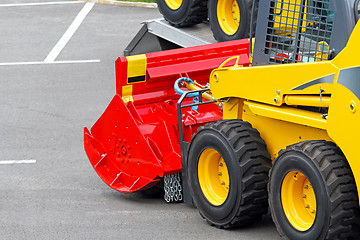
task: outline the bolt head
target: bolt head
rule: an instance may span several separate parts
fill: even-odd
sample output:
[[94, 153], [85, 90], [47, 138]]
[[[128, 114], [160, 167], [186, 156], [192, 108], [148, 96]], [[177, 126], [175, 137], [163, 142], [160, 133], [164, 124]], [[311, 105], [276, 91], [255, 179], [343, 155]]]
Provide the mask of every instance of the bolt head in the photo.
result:
[[218, 107], [221, 111], [223, 109], [223, 105], [224, 104], [220, 103], [219, 102]]

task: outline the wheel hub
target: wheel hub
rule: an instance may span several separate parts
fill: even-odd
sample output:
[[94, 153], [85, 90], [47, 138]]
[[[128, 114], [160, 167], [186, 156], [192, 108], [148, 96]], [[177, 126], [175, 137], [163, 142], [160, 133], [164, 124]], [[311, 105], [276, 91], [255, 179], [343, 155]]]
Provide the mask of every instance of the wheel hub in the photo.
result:
[[219, 0], [217, 6], [217, 12], [218, 22], [222, 30], [228, 35], [234, 35], [237, 31], [239, 27], [240, 17], [240, 10], [236, 0]]
[[219, 206], [225, 202], [227, 198], [229, 191], [229, 186], [230, 184], [228, 170], [223, 158], [216, 150], [209, 148], [203, 151], [200, 156], [198, 164], [198, 176], [201, 189], [204, 195], [209, 202], [215, 206]]
[[182, 4], [182, 0], [165, 0], [165, 2], [170, 9], [175, 10], [179, 9]]
[[305, 231], [311, 228], [315, 220], [316, 214], [316, 199], [314, 191], [312, 186], [310, 182], [305, 175], [298, 171], [290, 171], [285, 177], [282, 184], [281, 191], [281, 199], [283, 208], [286, 216], [289, 221], [294, 228], [300, 231]]

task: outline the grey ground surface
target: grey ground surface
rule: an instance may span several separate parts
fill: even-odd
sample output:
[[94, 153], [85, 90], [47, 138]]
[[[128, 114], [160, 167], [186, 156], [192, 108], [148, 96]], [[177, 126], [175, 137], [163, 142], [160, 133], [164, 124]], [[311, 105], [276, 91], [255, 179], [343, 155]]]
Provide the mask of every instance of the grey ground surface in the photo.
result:
[[[185, 204], [166, 204], [164, 200], [146, 198], [139, 194], [125, 194], [114, 191], [105, 185], [96, 174], [89, 163], [83, 148], [83, 126], [90, 127], [103, 112], [115, 93], [114, 62], [140, 28], [141, 21], [161, 17], [157, 9], [124, 7], [96, 4], [59, 56], [56, 61], [100, 59], [99, 63], [15, 65], [1, 65], [1, 63], [43, 61], [48, 54], [67, 29], [85, 3], [59, 5], [0, 7], [0, 160], [17, 160], [34, 159], [38, 161], [33, 164], [0, 165], [0, 239], [171, 239], [280, 239], [269, 215], [252, 227], [227, 231], [214, 228], [207, 225], [194, 208]], [[15, 3], [46, 2], [43, 0], [2, 0], [0, 4]]]

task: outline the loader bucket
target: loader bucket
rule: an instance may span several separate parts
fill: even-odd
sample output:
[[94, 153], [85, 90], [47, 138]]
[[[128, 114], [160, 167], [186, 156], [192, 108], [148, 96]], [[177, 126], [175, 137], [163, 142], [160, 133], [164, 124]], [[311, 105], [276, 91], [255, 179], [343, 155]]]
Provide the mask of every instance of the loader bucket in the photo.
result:
[[[185, 77], [195, 80], [200, 84], [204, 85], [208, 82], [211, 71], [219, 66], [227, 59], [234, 56], [239, 56], [239, 65], [249, 66], [249, 39], [235, 41], [167, 51], [134, 56], [118, 58], [115, 64], [116, 72], [116, 94], [103, 114], [90, 130], [84, 128], [84, 140], [85, 150], [92, 165], [97, 173], [104, 182], [114, 189], [123, 192], [132, 192], [146, 189], [153, 186], [164, 176], [181, 172], [181, 156], [179, 134], [182, 134], [186, 141], [190, 141], [192, 134], [196, 132], [197, 128], [205, 123], [222, 119], [222, 111], [214, 104], [201, 105], [197, 110], [185, 109], [179, 117], [177, 113], [177, 102], [180, 97], [174, 90], [174, 83], [178, 78]], [[182, 124], [183, 132], [179, 133], [179, 120]], [[192, 103], [192, 99], [187, 99], [187, 103]]]

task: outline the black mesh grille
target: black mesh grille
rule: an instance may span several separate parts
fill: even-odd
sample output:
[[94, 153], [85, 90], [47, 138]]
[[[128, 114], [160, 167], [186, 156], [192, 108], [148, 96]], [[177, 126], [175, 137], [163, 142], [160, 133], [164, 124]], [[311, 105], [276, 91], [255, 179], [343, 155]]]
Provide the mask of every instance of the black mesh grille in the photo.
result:
[[329, 0], [270, 0], [270, 13], [265, 44], [265, 54], [269, 56], [269, 62], [273, 64], [278, 63], [303, 62], [311, 62], [325, 60], [329, 59], [330, 50], [329, 48], [334, 17], [334, 13], [329, 10]]

